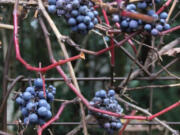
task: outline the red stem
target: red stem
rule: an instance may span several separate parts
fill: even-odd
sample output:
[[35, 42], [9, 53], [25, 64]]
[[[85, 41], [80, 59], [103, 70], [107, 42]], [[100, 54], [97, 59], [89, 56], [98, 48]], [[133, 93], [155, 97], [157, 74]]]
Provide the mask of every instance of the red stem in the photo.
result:
[[180, 25], [175, 27], [174, 27], [170, 29], [159, 33], [159, 35], [165, 35], [169, 33], [180, 29]]
[[43, 130], [51, 124], [58, 119], [59, 119], [59, 118], [63, 111], [66, 105], [66, 102], [62, 103], [62, 104], [57, 113], [54, 117], [53, 117], [47, 122], [43, 125], [41, 126], [39, 126], [38, 131], [38, 135], [42, 135]]
[[[119, 131], [119, 135], [123, 135], [122, 134], [126, 128], [128, 124], [130, 121], [130, 119], [128, 119], [125, 124], [124, 124], [122, 129]], [[133, 116], [131, 115], [135, 115], [136, 111], [137, 110], [133, 110], [130, 115]]]
[[172, 0], [168, 0], [156, 13], [159, 14], [167, 7], [169, 6]]
[[136, 46], [135, 45], [132, 41], [133, 40], [129, 39], [128, 42], [133, 49], [134, 53], [137, 54]]
[[[111, 65], [114, 66], [115, 58], [115, 56], [114, 51], [115, 53], [114, 48], [114, 42], [111, 36], [110, 43], [111, 49], [110, 48], [111, 54]], [[102, 11], [106, 24], [109, 25], [110, 25], [108, 17], [106, 12], [102, 7]], [[112, 37], [114, 35], [111, 34]], [[99, 0], [101, 1], [103, 0]]]
[[52, 69], [57, 66], [60, 65], [67, 63], [67, 62], [75, 60], [81, 58], [81, 55], [79, 55], [72, 57], [68, 59], [63, 60], [59, 60], [59, 61], [48, 66], [42, 68], [36, 67], [34, 67], [28, 64], [21, 56], [19, 46], [18, 35], [17, 37], [18, 33], [18, 15], [16, 10], [15, 9], [13, 13], [14, 27], [14, 34], [13, 39], [14, 37], [14, 42], [16, 54], [16, 59], [20, 61], [28, 70], [30, 70], [38, 72], [45, 72], [51, 69]]
[[154, 118], [159, 116], [177, 107], [180, 105], [180, 101], [179, 101], [174, 104], [168, 107], [157, 113], [153, 115], [148, 117], [148, 121], [149, 120], [155, 119]]

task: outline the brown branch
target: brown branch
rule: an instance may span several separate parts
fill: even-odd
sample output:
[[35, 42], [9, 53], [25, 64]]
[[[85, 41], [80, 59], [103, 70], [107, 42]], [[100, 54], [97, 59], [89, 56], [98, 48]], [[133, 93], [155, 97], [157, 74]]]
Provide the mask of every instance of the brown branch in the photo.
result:
[[3, 98], [2, 105], [1, 103], [0, 110], [0, 115], [4, 109], [3, 109], [9, 96], [9, 95], [12, 91], [16, 83], [20, 80], [24, 78], [21, 74], [20, 76], [16, 77], [15, 79], [11, 84], [7, 90], [6, 94]]

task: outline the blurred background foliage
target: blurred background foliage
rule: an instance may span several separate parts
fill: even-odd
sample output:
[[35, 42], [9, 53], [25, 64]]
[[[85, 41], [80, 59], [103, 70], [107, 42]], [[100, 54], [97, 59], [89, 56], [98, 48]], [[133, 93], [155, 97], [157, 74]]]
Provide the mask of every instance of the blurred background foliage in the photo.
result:
[[[19, 38], [22, 57], [29, 63], [37, 67], [40, 61], [43, 66], [50, 64], [45, 41], [42, 30], [37, 19], [33, 17], [35, 12], [35, 9], [27, 9], [28, 15], [26, 18], [20, 18], [19, 31]], [[111, 74], [109, 53], [106, 53], [97, 57], [97, 56], [86, 55], [86, 60], [74, 61], [72, 63], [76, 73], [77, 77], [109, 77]], [[61, 33], [65, 35], [69, 35], [72, 39], [82, 47], [87, 49], [97, 51], [105, 47], [102, 37], [91, 31], [88, 35], [80, 35], [75, 33], [71, 33], [63, 18], [52, 15], [51, 16]], [[178, 87], [172, 88], [154, 89], [153, 98], [153, 113], [155, 113], [179, 100], [180, 94], [180, 88]], [[23, 75], [27, 78], [35, 78], [40, 76], [34, 72], [26, 70], [22, 64], [15, 59], [15, 52], [13, 47], [11, 54], [9, 70], [9, 78], [14, 78], [19, 75]], [[108, 89], [110, 85], [110, 81], [80, 81], [79, 84], [83, 94], [89, 101], [93, 96], [95, 91], [102, 89]], [[127, 76], [130, 70], [130, 65], [132, 65], [132, 61], [118, 48], [116, 48], [115, 74], [116, 77]], [[2, 43], [0, 50], [0, 81], [2, 82], [6, 51], [12, 39], [13, 30], [8, 30], [0, 29], [0, 40]], [[143, 89], [143, 90], [127, 92], [128, 96], [134, 100], [135, 100], [137, 105], [147, 109], [149, 108], [149, 97], [150, 93], [149, 89]], [[79, 109], [79, 105], [72, 104], [67, 107], [58, 121], [65, 122], [71, 121], [78, 122], [80, 121]], [[46, 82], [54, 84], [57, 88], [56, 98], [61, 99], [71, 99], [75, 97], [75, 94], [62, 82], [56, 81], [58, 82]], [[13, 24], [12, 15], [13, 5], [0, 5], [0, 15], [2, 23]], [[54, 55], [56, 59], [64, 59], [62, 52], [54, 34], [46, 22], [50, 37]], [[133, 80], [128, 83], [128, 87], [135, 87], [153, 84], [167, 84], [178, 83], [177, 79], [173, 81], [168, 80], [166, 81], [145, 81]], [[76, 125], [62, 125], [50, 126], [55, 135], [63, 135], [74, 128]], [[180, 114], [180, 108], [177, 108], [158, 118], [169, 121], [180, 121], [179, 112]], [[12, 122], [20, 118], [20, 114], [14, 100], [7, 108], [13, 111], [10, 115], [8, 112], [8, 122]], [[172, 41], [180, 36], [180, 31], [177, 31], [164, 37], [164, 45]], [[95, 135], [102, 134], [103, 130], [97, 126], [89, 126], [89, 133]], [[180, 63], [176, 63], [168, 69], [179, 77], [180, 74]], [[54, 69], [46, 72], [46, 78], [56, 78], [60, 77], [56, 70]], [[18, 83], [14, 89], [16, 91], [24, 90], [28, 83]], [[76, 55], [79, 53], [72, 47], [66, 44], [70, 56]], [[162, 65], [165, 65], [170, 62], [173, 58], [165, 56], [163, 58]], [[172, 26], [176, 26], [180, 24], [180, 16], [174, 22], [170, 22]], [[127, 43], [123, 45], [133, 56], [134, 53]], [[33, 127], [25, 131], [26, 135], [36, 132]], [[53, 111], [57, 112], [60, 103], [55, 101]], [[16, 134], [17, 127], [13, 127], [9, 126], [9, 130], [14, 134]], [[64, 71], [69, 75], [67, 65], [62, 65]], [[173, 17], [180, 9], [180, 6], [179, 4], [173, 13]], [[154, 72], [157, 72], [161, 67], [157, 64]], [[160, 76], [169, 76], [164, 71]], [[0, 85], [0, 94], [2, 95], [2, 84]], [[121, 81], [116, 81], [115, 86], [119, 85]], [[176, 129], [180, 129], [180, 126], [171, 126]], [[153, 134], [159, 134], [159, 132], [153, 130]], [[157, 38], [155, 43], [159, 44], [159, 38]], [[146, 132], [140, 133], [139, 131], [138, 135], [142, 134], [146, 134]], [[80, 131], [78, 135], [83, 134]], [[2, 102], [2, 97], [0, 95], [1, 100]], [[47, 131], [45, 134], [49, 134]], [[142, 53], [141, 57], [143, 57]], [[87, 108], [86, 113], [87, 115]]]

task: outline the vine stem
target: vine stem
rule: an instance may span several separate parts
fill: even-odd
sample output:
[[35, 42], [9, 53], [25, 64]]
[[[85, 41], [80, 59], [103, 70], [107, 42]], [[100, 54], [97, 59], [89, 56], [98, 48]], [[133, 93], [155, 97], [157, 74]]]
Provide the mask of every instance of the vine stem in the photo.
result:
[[13, 12], [13, 16], [14, 30], [14, 34], [13, 39], [14, 37], [14, 43], [16, 54], [16, 59], [20, 61], [28, 70], [39, 72], [45, 72], [56, 67], [56, 66], [64, 64], [70, 61], [76, 60], [82, 58], [82, 54], [69, 58], [68, 58], [64, 60], [60, 60], [57, 62], [45, 67], [40, 68], [38, 67], [34, 67], [27, 63], [21, 56], [19, 47], [18, 32], [18, 17], [17, 4], [15, 4], [16, 6], [14, 7], [16, 7], [14, 11]]
[[173, 32], [176, 31], [180, 29], [180, 25], [176, 26], [170, 29], [159, 33], [159, 35], [165, 35], [171, 33], [169, 32]]
[[159, 14], [163, 11], [164, 11], [165, 8], [169, 6], [172, 0], [166, 0], [168, 1], [164, 4], [163, 5], [156, 13]]
[[[125, 130], [127, 126], [130, 121], [131, 120], [127, 120], [125, 124], [123, 126], [121, 130], [120, 130], [118, 135], [122, 135]], [[137, 110], [133, 110], [130, 115], [133, 115], [131, 116], [135, 115], [136, 111]]]

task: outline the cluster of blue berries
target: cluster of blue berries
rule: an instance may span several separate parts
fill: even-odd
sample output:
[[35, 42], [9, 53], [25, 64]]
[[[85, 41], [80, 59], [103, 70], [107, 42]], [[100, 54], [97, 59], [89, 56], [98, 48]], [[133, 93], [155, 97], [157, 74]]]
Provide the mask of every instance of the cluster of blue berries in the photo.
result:
[[[112, 112], [121, 114], [123, 111], [122, 107], [120, 106], [115, 98], [115, 91], [113, 90], [109, 90], [106, 94], [106, 91], [104, 90], [100, 90], [98, 91], [97, 91], [94, 98], [90, 101], [90, 105], [92, 105], [92, 106], [103, 110], [110, 111]], [[90, 114], [94, 116], [97, 120], [99, 124], [102, 128], [106, 129], [107, 132], [112, 133], [115, 131], [119, 130], [122, 126], [122, 124], [119, 118], [105, 114], [104, 114], [97, 112], [89, 111]]]
[[[151, 16], [157, 20], [155, 23], [149, 24], [146, 23], [141, 20], [132, 19], [127, 17], [121, 16], [117, 14], [113, 14], [112, 17], [112, 21], [116, 23], [119, 23], [120, 25], [121, 30], [125, 32], [132, 32], [142, 28], [146, 31], [150, 33], [155, 36], [159, 34], [161, 31], [170, 29], [170, 25], [166, 23], [166, 19], [168, 15], [166, 12], [165, 12], [160, 13], [160, 15], [156, 14], [157, 13], [153, 10], [152, 9], [152, 1], [150, 0], [143, 0], [145, 1], [135, 3], [127, 4], [126, 6], [126, 10], [130, 12], [137, 13], [139, 12]], [[156, 0], [154, 1], [158, 4], [162, 1], [158, 0]]]
[[46, 97], [44, 96], [43, 87], [43, 83], [42, 79], [38, 78], [34, 80], [34, 86], [30, 86], [26, 88], [25, 92], [22, 93], [18, 95], [18, 96], [16, 99], [16, 103], [20, 105], [22, 115], [24, 120], [24, 124], [26, 125], [31, 124], [35, 124], [42, 125], [44, 124], [46, 120], [50, 119], [52, 116], [50, 104], [54, 99], [54, 96], [56, 92], [56, 88], [54, 86], [50, 85], [46, 88]]
[[67, 21], [68, 25], [71, 27], [72, 31], [78, 32], [84, 34], [85, 34], [90, 30], [94, 28], [94, 27], [98, 22], [97, 15], [98, 17], [98, 12], [94, 10], [93, 5], [93, 3], [89, 1], [85, 0], [48, 0], [48, 11], [51, 13], [57, 13], [58, 16], [64, 16]]

